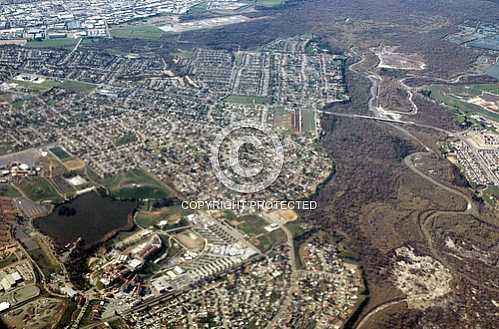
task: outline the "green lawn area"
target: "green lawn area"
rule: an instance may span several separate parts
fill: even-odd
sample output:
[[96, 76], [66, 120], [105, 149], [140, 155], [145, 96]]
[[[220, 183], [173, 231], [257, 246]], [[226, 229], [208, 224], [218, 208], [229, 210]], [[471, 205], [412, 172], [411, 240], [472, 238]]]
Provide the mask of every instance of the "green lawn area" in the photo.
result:
[[67, 160], [71, 158], [71, 155], [66, 152], [65, 150], [60, 147], [52, 147], [54, 148], [50, 148], [49, 151], [62, 161], [63, 161]]
[[[71, 80], [65, 80], [61, 82], [48, 79], [41, 83], [35, 83], [27, 81], [21, 81], [17, 80], [11, 81], [30, 91], [38, 93], [42, 93], [46, 92], [55, 87], [65, 88], [68, 91], [77, 92], [88, 93], [94, 90], [96, 86], [92, 84], [84, 82]], [[22, 106], [22, 102], [21, 104], [18, 106]]]
[[108, 189], [112, 197], [119, 199], [129, 200], [150, 199], [157, 199], [169, 197], [172, 194], [169, 188], [142, 169], [133, 169], [125, 174], [108, 178], [104, 180], [104, 184]]
[[431, 93], [431, 97], [437, 101], [455, 109], [464, 114], [473, 115], [473, 114], [483, 116], [495, 121], [499, 121], [499, 114], [494, 112], [488, 111], [478, 105], [467, 103], [458, 99], [454, 95], [453, 97], [452, 91], [448, 92], [444, 90], [439, 86], [430, 86]]
[[262, 96], [250, 96], [236, 95], [232, 95], [225, 98], [224, 101], [228, 103], [232, 103], [248, 105], [254, 104], [259, 105], [266, 104], [270, 103], [270, 99], [268, 97]]
[[109, 322], [109, 326], [113, 329], [119, 329], [128, 328], [128, 327], [125, 322], [121, 319], [117, 319]]
[[0, 196], [8, 197], [12, 198], [21, 197], [22, 195], [10, 184], [1, 184], [0, 187]]
[[303, 129], [303, 131], [307, 133], [310, 132], [314, 132], [315, 130], [315, 112], [311, 111], [302, 111]]
[[61, 83], [57, 81], [49, 80], [48, 79], [40, 83], [35, 83], [27, 81], [23, 81], [15, 80], [11, 82], [13, 82], [19, 85], [19, 86], [32, 92], [41, 93], [42, 93], [46, 92], [55, 87], [60, 85]]
[[241, 223], [237, 226], [237, 228], [250, 236], [254, 236], [260, 234], [264, 234], [268, 232], [263, 228], [268, 225], [266, 221], [261, 218], [257, 216], [251, 215], [247, 215], [249, 216], [244, 216], [237, 219], [237, 221]]
[[206, 3], [201, 3], [192, 7], [187, 11], [187, 15], [192, 15], [201, 14], [205, 13], [208, 9], [208, 7]]
[[278, 229], [279, 230], [276, 230], [261, 236], [258, 239], [259, 243], [257, 246], [261, 251], [265, 252], [272, 248], [275, 245], [286, 242], [286, 236], [284, 232], [282, 230]]
[[478, 96], [482, 95], [482, 92], [486, 92], [499, 95], [499, 84], [495, 83], [490, 84], [481, 84], [461, 85], [443, 86], [439, 86], [441, 89], [451, 93], [462, 95]]
[[285, 3], [287, 1], [285, 0], [256, 0], [256, 5], [258, 5], [266, 7], [272, 7], [281, 5]]
[[133, 142], [137, 141], [137, 138], [136, 134], [130, 131], [116, 138], [114, 142], [116, 145], [117, 146], [125, 145], [130, 143]]
[[93, 171], [91, 167], [87, 166], [86, 165], [85, 172], [85, 177], [93, 184], [100, 185], [104, 185], [105, 183], [105, 182], [98, 174]]
[[291, 118], [292, 114], [281, 107], [274, 107], [274, 118], [273, 122], [274, 126], [275, 126], [282, 129], [287, 133], [294, 133], [294, 129], [293, 127]]
[[7, 143], [1, 143], [0, 141], [0, 155], [3, 155], [11, 152], [11, 145]]
[[234, 220], [237, 219], [237, 216], [233, 211], [229, 210], [225, 210], [224, 213], [224, 218], [230, 221], [230, 220]]
[[302, 228], [298, 221], [292, 221], [294, 222], [289, 222], [285, 225], [294, 237], [296, 237], [306, 232], [306, 230]]
[[[52, 178], [52, 182], [54, 183], [57, 188], [58, 191], [65, 197], [70, 198], [76, 196], [77, 188], [73, 186], [68, 182], [66, 180], [63, 176], [57, 176]], [[79, 188], [78, 189], [82, 189], [90, 186], [86, 184], [82, 186], [77, 187]]]
[[37, 177], [28, 177], [22, 180], [18, 186], [29, 198], [35, 202], [47, 201], [51, 201], [55, 203], [59, 203], [63, 201], [62, 197], [59, 194], [49, 182], [48, 180], [42, 177], [35, 176]]
[[42, 41], [31, 41], [26, 44], [25, 47], [36, 48], [70, 48], [74, 47], [77, 43], [79, 39], [71, 38], [63, 38], [59, 39], [46, 39]]
[[491, 206], [494, 207], [496, 206], [499, 199], [499, 186], [494, 186], [492, 185], [487, 187], [482, 193], [482, 197], [484, 201], [485, 202]]
[[164, 33], [162, 30], [155, 26], [151, 25], [132, 25], [124, 27], [117, 28], [111, 29], [111, 36], [118, 38], [134, 38], [141, 39], [156, 40], [161, 38]]
[[85, 93], [89, 93], [96, 89], [96, 85], [93, 84], [80, 81], [68, 80], [64, 80], [60, 86], [62, 88], [63, 88], [68, 91]]
[[151, 214], [147, 212], [140, 212], [136, 214], [135, 221], [138, 226], [145, 228], [155, 225], [161, 221], [166, 219], [166, 215], [161, 215]]
[[139, 226], [143, 227], [147, 227], [152, 226], [157, 224], [163, 220], [168, 220], [168, 227], [173, 228], [183, 226], [188, 223], [180, 217], [191, 213], [191, 211], [183, 209], [178, 206], [176, 207], [170, 207], [159, 209], [155, 211], [140, 211], [136, 214], [135, 221]]
[[250, 242], [254, 243], [260, 250], [264, 252], [270, 249], [273, 245], [287, 241], [285, 233], [281, 229], [275, 230], [269, 233], [263, 228], [269, 224], [261, 218], [257, 216], [251, 215], [244, 216], [235, 220], [239, 223], [236, 228], [247, 234], [250, 238]]
[[7, 256], [7, 257], [0, 259], [0, 268], [2, 268], [10, 265], [17, 262], [19, 260], [15, 253], [12, 253]]
[[26, 101], [22, 99], [18, 99], [11, 103], [11, 104], [14, 109], [22, 109], [25, 102]]

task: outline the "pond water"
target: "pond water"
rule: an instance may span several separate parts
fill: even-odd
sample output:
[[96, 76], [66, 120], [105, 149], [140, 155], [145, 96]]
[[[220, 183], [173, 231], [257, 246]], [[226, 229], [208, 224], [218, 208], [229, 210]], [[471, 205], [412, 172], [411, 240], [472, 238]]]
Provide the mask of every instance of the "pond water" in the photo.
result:
[[118, 201], [99, 194], [95, 192], [91, 192], [78, 197], [70, 202], [57, 206], [49, 216], [35, 220], [34, 223], [35, 227], [43, 233], [53, 239], [58, 248], [64, 247], [67, 244], [76, 241], [80, 236], [83, 240], [84, 247], [90, 247], [101, 241], [106, 239], [110, 235], [122, 229], [126, 229], [130, 225], [129, 218], [137, 206], [137, 202], [127, 201]]

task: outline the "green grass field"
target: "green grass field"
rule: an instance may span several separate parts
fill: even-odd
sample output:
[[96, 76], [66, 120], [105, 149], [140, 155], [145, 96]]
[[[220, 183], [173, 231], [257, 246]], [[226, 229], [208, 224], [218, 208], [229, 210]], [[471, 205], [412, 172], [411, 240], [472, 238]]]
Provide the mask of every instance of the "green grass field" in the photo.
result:
[[23, 196], [19, 193], [19, 191], [14, 188], [11, 184], [1, 184], [0, 187], [0, 196], [8, 197], [13, 198], [19, 197]]
[[[167, 208], [163, 208], [156, 211], [151, 212], [145, 211], [141, 211], [136, 214], [135, 221], [139, 226], [143, 227], [147, 227], [152, 226], [157, 224], [163, 220], [168, 220], [168, 225], [174, 227], [179, 226], [174, 223], [178, 218], [178, 216], [188, 215], [192, 211], [183, 209], [180, 207], [169, 207]], [[184, 224], [184, 220], [180, 219], [178, 224]]]
[[65, 80], [58, 86], [68, 91], [85, 93], [86, 94], [91, 92], [96, 89], [96, 85], [93, 84], [80, 81], [69, 80]]
[[7, 143], [1, 143], [0, 141], [0, 155], [2, 155], [7, 154], [11, 152], [11, 144]]
[[50, 148], [49, 151], [62, 161], [67, 160], [71, 158], [71, 155], [66, 152], [65, 150], [60, 147], [52, 147], [54, 148]]
[[254, 105], [252, 104], [258, 105], [269, 104], [271, 100], [267, 97], [261, 96], [250, 96], [236, 95], [232, 95], [225, 98], [224, 101], [228, 103], [242, 104], [245, 105]]
[[303, 131], [307, 133], [311, 133], [315, 132], [315, 112], [309, 111], [302, 111], [303, 129]]
[[[76, 196], [77, 189], [70, 184], [70, 183], [65, 180], [63, 176], [52, 177], [52, 182], [54, 183], [57, 188], [57, 189], [64, 197], [69, 198]], [[80, 185], [79, 189], [82, 189], [86, 187], [89, 187], [88, 184], [87, 185], [81, 186]]]
[[97, 87], [94, 85], [89, 83], [77, 81], [69, 80], [65, 80], [61, 82], [47, 79], [43, 82], [39, 84], [27, 81], [23, 81], [15, 80], [12, 82], [16, 83], [23, 88], [36, 93], [44, 93], [50, 90], [55, 87], [63, 88], [68, 91], [86, 93], [93, 91]]
[[131, 38], [151, 40], [157, 40], [161, 38], [164, 33], [162, 30], [155, 26], [151, 25], [139, 25], [135, 26], [133, 25], [124, 27], [116, 28], [111, 30], [111, 36], [118, 38]]
[[286, 111], [284, 108], [278, 107], [274, 107], [273, 109], [274, 113], [273, 120], [273, 125], [283, 130], [284, 132], [289, 133], [294, 133], [294, 129], [293, 127], [291, 118], [292, 116], [291, 112]]
[[116, 138], [114, 142], [116, 145], [117, 146], [125, 145], [130, 143], [133, 142], [137, 141], [137, 137], [136, 134], [131, 131], [130, 131]]
[[297, 221], [293, 221], [295, 222], [289, 222], [285, 225], [294, 237], [296, 237], [306, 232], [306, 230], [302, 228], [299, 222]]
[[481, 84], [461, 85], [443, 86], [439, 86], [440, 89], [445, 91], [451, 93], [462, 95], [473, 96], [480, 96], [483, 92], [487, 92], [493, 94], [499, 95], [499, 84], [495, 83], [491, 84]]
[[187, 11], [187, 15], [197, 15], [205, 13], [208, 9], [208, 7], [206, 3], [201, 3], [192, 7]]
[[256, 5], [267, 7], [273, 7], [282, 5], [287, 1], [285, 0], [256, 0]]
[[497, 186], [492, 186], [492, 185], [487, 187], [482, 193], [482, 199], [488, 204], [493, 207], [495, 207], [496, 206], [499, 199], [499, 187]]
[[104, 180], [104, 184], [108, 189], [112, 197], [125, 200], [156, 199], [165, 198], [172, 195], [171, 191], [164, 184], [153, 177], [142, 169], [134, 169], [125, 174], [108, 178]]
[[25, 102], [25, 100], [19, 99], [18, 99], [11, 103], [11, 104], [14, 109], [22, 109]]
[[18, 187], [26, 194], [28, 198], [35, 202], [50, 201], [54, 203], [59, 203], [63, 201], [62, 197], [59, 194], [49, 182], [48, 180], [42, 177], [35, 176], [37, 177], [29, 177], [22, 180]]
[[269, 224], [261, 218], [253, 215], [249, 215], [238, 218], [237, 221], [240, 222], [236, 228], [247, 234], [250, 238], [250, 242], [255, 243], [258, 248], [263, 252], [267, 251], [273, 246], [277, 244], [282, 243], [286, 241], [286, 235], [281, 229], [275, 230], [269, 233], [263, 228]]
[[33, 83], [28, 81], [24, 81], [14, 80], [13, 82], [17, 84], [24, 89], [26, 89], [29, 91], [37, 93], [42, 93], [46, 92], [55, 87], [60, 85], [61, 83], [56, 81], [50, 80], [45, 80], [44, 82], [40, 83]]
[[438, 102], [446, 104], [448, 106], [453, 108], [462, 113], [469, 115], [479, 115], [490, 119], [495, 121], [499, 121], [499, 113], [488, 111], [481, 107], [477, 105], [468, 103], [460, 100], [455, 97], [452, 91], [447, 91], [442, 88], [438, 86], [430, 86], [431, 93], [431, 97]]
[[36, 48], [70, 48], [74, 47], [77, 43], [79, 39], [71, 38], [63, 38], [59, 39], [46, 39], [42, 41], [31, 41], [26, 44], [25, 47]]
[[237, 219], [240, 223], [237, 227], [237, 228], [250, 236], [253, 236], [267, 233], [267, 231], [263, 228], [268, 225], [265, 220], [257, 216], [251, 215], [247, 215], [249, 216], [244, 216]]

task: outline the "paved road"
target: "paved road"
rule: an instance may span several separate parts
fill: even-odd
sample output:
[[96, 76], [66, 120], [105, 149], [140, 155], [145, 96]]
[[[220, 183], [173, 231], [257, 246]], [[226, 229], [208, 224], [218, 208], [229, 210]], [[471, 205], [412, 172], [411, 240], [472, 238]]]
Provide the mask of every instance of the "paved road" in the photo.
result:
[[465, 209], [459, 213], [469, 214], [473, 215], [478, 216], [478, 210], [471, 197], [458, 189], [452, 188], [442, 183], [437, 181], [433, 178], [425, 174], [421, 171], [415, 166], [414, 161], [417, 157], [427, 155], [427, 153], [422, 152], [418, 152], [407, 156], [404, 160], [404, 162], [410, 170], [431, 183], [444, 190], [452, 194], [454, 194], [464, 199], [467, 204], [466, 209]]
[[370, 319], [377, 314], [393, 306], [398, 304], [407, 302], [407, 298], [403, 298], [399, 299], [395, 299], [384, 303], [379, 305], [374, 308], [362, 318], [356, 327], [356, 329], [363, 328], [369, 320]]
[[[405, 129], [404, 126], [412, 126], [429, 129], [442, 133], [450, 137], [458, 138], [462, 140], [462, 133], [451, 132], [441, 128], [410, 121], [391, 119], [386, 118], [382, 113], [379, 113], [377, 105], [379, 80], [382, 79], [375, 73], [369, 71], [365, 72], [359, 72], [354, 68], [365, 61], [365, 56], [361, 61], [350, 66], [350, 71], [366, 75], [372, 83], [370, 90], [371, 96], [369, 103], [369, 109], [375, 116], [371, 116], [334, 112], [318, 111], [323, 114], [337, 116], [355, 118], [359, 119], [372, 120], [387, 124], [400, 131], [424, 147], [428, 152], [420, 152], [408, 155], [404, 160], [404, 163], [412, 172], [445, 191], [463, 198], [467, 204], [465, 209], [453, 211], [443, 210], [428, 210], [419, 214], [419, 225], [428, 246], [433, 257], [448, 268], [452, 268], [445, 258], [440, 256], [439, 252], [433, 245], [431, 230], [426, 224], [440, 216], [445, 215], [470, 215], [475, 217], [479, 221], [478, 216], [479, 212], [471, 197], [465, 193], [457, 189], [446, 185], [438, 181], [419, 170], [414, 163], [414, 159], [420, 156], [434, 153], [429, 146]], [[407, 301], [406, 297], [387, 301], [375, 307], [361, 318], [355, 327], [357, 329], [364, 329], [370, 318], [379, 313], [384, 311], [390, 307]], [[418, 110], [416, 105], [413, 101], [413, 94], [410, 87], [405, 84], [405, 79], [399, 80], [409, 93], [409, 99], [413, 108], [411, 112], [398, 114], [416, 114]], [[452, 80], [448, 80], [432, 78], [434, 80], [449, 83], [457, 83], [464, 77], [473, 75], [468, 74], [464, 74]], [[482, 284], [466, 274], [458, 273], [471, 282], [483, 286], [483, 282]], [[483, 287], [492, 291], [499, 292], [499, 289], [495, 287]]]
[[286, 224], [274, 220], [265, 215], [261, 217], [263, 217], [269, 224], [276, 223], [278, 224], [280, 229], [282, 229], [285, 233], [287, 238], [287, 242], [289, 250], [288, 256], [290, 261], [291, 268], [290, 281], [290, 286], [283, 300], [277, 313], [272, 320], [266, 327], [268, 329], [273, 328], [277, 325], [278, 321], [284, 317], [286, 311], [290, 309], [291, 304], [293, 300], [292, 294], [299, 289], [298, 283], [299, 275], [297, 264], [297, 257], [294, 244], [294, 237], [292, 233], [285, 225]]

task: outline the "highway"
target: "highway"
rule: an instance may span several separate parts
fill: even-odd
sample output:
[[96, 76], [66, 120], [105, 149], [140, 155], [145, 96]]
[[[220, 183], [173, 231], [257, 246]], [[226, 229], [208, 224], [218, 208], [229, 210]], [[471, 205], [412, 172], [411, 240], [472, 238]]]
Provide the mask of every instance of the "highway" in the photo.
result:
[[[444, 184], [429, 176], [417, 168], [414, 161], [417, 157], [435, 153], [431, 148], [403, 127], [408, 126], [418, 127], [432, 130], [444, 134], [449, 137], [462, 139], [462, 133], [448, 131], [442, 128], [406, 120], [387, 118], [384, 114], [379, 112], [378, 105], [378, 89], [381, 78], [378, 74], [369, 71], [361, 72], [354, 68], [365, 61], [366, 57], [363, 57], [360, 61], [350, 66], [349, 70], [358, 74], [366, 75], [372, 84], [370, 89], [371, 95], [368, 105], [369, 111], [373, 113], [373, 116], [330, 111], [319, 111], [321, 114], [342, 117], [375, 121], [389, 125], [398, 130], [425, 148], [427, 152], [420, 152], [411, 154], [404, 158], [403, 162], [412, 172], [438, 188], [445, 190], [447, 192], [458, 196], [466, 201], [466, 208], [454, 211], [434, 209], [423, 211], [418, 215], [420, 232], [421, 231], [432, 256], [448, 268], [452, 268], [452, 265], [443, 257], [439, 253], [433, 244], [431, 230], [427, 224], [432, 220], [436, 220], [438, 216], [447, 215], [470, 215], [480, 221], [478, 217], [479, 211], [476, 205], [470, 196], [462, 191]], [[377, 305], [359, 319], [354, 328], [357, 329], [368, 329], [367, 325], [369, 320], [375, 315], [384, 311], [392, 306], [407, 302], [407, 298], [396, 298]], [[413, 115], [418, 113], [418, 109], [416, 105], [413, 101], [413, 94], [411, 88], [404, 83], [407, 78], [402, 78], [400, 82], [408, 92], [410, 101], [413, 108], [410, 112], [405, 113], [399, 112], [392, 112], [398, 115]], [[447, 80], [435, 78], [428, 78], [448, 83], [455, 83], [460, 81], [464, 77], [473, 75], [467, 74], [463, 74], [451, 80]], [[457, 272], [471, 282], [476, 284], [480, 284], [475, 278], [469, 277], [469, 275]], [[486, 286], [483, 288], [499, 293], [499, 288], [495, 287]]]

